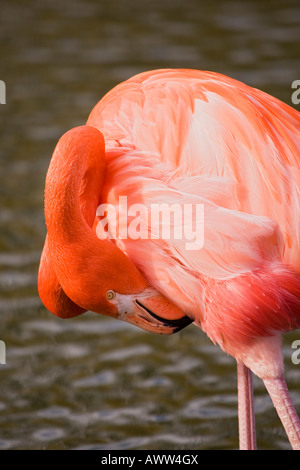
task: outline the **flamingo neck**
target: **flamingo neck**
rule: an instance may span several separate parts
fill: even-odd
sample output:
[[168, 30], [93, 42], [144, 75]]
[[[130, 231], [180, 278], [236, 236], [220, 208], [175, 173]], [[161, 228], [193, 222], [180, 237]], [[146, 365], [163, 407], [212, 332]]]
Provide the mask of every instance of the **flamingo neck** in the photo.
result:
[[64, 243], [77, 237], [90, 234], [90, 228], [93, 224], [101, 192], [105, 169], [104, 148], [104, 142], [102, 134], [96, 129], [89, 126], [83, 126], [71, 130], [62, 137], [56, 147], [47, 174], [45, 192], [45, 214], [48, 231], [55, 231], [56, 242], [58, 238]]
[[80, 305], [85, 303], [84, 297], [88, 297], [88, 285], [92, 280], [86, 274], [86, 280], [83, 272], [91, 273], [90, 266], [99, 263], [100, 245], [100, 241], [91, 227], [93, 223], [99, 201], [105, 170], [104, 147], [104, 140], [102, 134], [95, 128], [88, 126], [82, 126], [71, 130], [62, 137], [56, 147], [47, 174], [45, 190], [45, 215], [48, 233], [48, 243], [57, 276], [64, 290], [72, 300]]

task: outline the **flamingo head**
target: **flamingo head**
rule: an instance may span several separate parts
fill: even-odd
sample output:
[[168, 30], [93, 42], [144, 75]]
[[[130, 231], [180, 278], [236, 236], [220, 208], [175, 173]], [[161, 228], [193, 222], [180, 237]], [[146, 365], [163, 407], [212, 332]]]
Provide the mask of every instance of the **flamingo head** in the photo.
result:
[[154, 333], [163, 334], [172, 334], [179, 331], [191, 323], [193, 321], [187, 316], [173, 303], [155, 289], [149, 286], [139, 293], [135, 294], [121, 294], [111, 289], [106, 292], [106, 300], [110, 308], [114, 311], [112, 315], [119, 319], [135, 325], [143, 329]]
[[[93, 258], [89, 246], [89, 255], [77, 252], [76, 261], [67, 265], [55, 265], [64, 296], [68, 297], [70, 306], [68, 316], [74, 316], [88, 310], [97, 313], [115, 318], [130, 323], [150, 332], [169, 335], [179, 331], [193, 321], [173, 302], [150, 285], [130, 259], [114, 245], [108, 242], [105, 250], [100, 242], [97, 252], [97, 258]], [[52, 310], [56, 315], [66, 317], [66, 302], [63, 302], [63, 308], [59, 307], [56, 312]], [[46, 294], [49, 295], [49, 283]]]

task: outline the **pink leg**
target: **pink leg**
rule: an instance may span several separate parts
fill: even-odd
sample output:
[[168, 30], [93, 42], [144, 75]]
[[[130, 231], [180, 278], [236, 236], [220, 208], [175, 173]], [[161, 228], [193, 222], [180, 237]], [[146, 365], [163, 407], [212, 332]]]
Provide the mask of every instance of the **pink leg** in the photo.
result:
[[239, 430], [239, 434], [240, 450], [256, 450], [256, 441], [255, 420], [253, 400], [252, 371], [241, 363], [237, 363], [238, 394], [238, 408]]
[[291, 445], [294, 450], [300, 450], [300, 421], [291, 399], [284, 377], [276, 379], [264, 379], [264, 383], [276, 409], [279, 417], [284, 427], [288, 437]]

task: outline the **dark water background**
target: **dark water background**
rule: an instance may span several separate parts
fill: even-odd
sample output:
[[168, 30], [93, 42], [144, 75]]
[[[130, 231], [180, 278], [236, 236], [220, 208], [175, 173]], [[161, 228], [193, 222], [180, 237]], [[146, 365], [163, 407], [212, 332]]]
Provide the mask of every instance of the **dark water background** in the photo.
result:
[[[0, 365], [0, 449], [236, 449], [238, 445], [236, 378], [235, 362], [210, 342], [194, 325], [171, 337], [155, 336], [128, 325], [90, 313], [69, 321], [58, 320], [42, 306], [37, 293], [37, 270], [45, 233], [43, 210], [44, 178], [54, 146], [60, 136], [70, 128], [84, 123], [92, 107], [112, 86], [136, 73], [152, 68], [183, 67], [219, 71], [272, 94], [291, 105], [291, 83], [300, 77], [300, 1], [244, 1], [150, 0], [14, 1], [1, 3], [0, 22], [0, 79], [6, 82], [8, 103], [0, 107], [0, 337], [6, 343], [6, 365]], [[289, 449], [289, 444], [261, 381], [255, 380], [255, 399], [258, 447], [265, 449]], [[300, 413], [300, 366], [292, 363], [291, 341], [300, 338], [299, 331], [285, 337], [284, 350], [287, 380], [297, 408]]]

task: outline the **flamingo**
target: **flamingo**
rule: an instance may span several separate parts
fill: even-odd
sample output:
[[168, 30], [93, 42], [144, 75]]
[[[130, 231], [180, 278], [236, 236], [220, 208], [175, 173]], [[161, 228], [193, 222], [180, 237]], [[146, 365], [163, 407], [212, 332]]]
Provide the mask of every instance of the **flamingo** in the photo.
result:
[[[45, 216], [47, 233], [39, 267], [38, 289], [43, 303], [52, 313], [62, 318], [74, 317], [88, 310], [129, 322], [153, 333], [172, 334], [192, 323], [203, 330], [212, 341], [237, 361], [239, 437], [240, 449], [256, 449], [252, 378], [254, 374], [262, 379], [281, 420], [293, 449], [300, 449], [300, 422], [285, 382], [281, 343], [283, 333], [300, 328], [300, 113], [272, 96], [219, 73], [182, 69], [162, 69], [139, 74], [116, 86], [104, 96], [91, 112], [85, 125], [74, 128], [64, 134], [56, 146], [47, 173], [45, 187]], [[155, 204], [201, 204], [204, 209], [202, 245], [197, 249], [187, 250], [184, 241], [171, 236], [167, 239], [151, 235], [163, 228], [161, 219], [146, 226], [147, 237], [110, 237], [108, 228], [104, 231], [97, 208], [106, 203], [107, 212], [118, 213], [120, 225], [125, 216], [118, 204], [121, 197], [126, 197], [129, 208], [138, 203], [149, 209]], [[195, 223], [193, 213], [185, 224]]]

